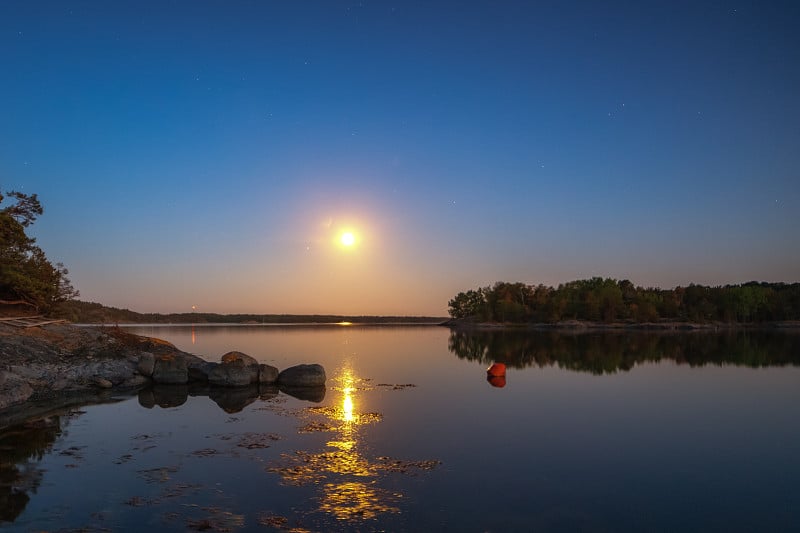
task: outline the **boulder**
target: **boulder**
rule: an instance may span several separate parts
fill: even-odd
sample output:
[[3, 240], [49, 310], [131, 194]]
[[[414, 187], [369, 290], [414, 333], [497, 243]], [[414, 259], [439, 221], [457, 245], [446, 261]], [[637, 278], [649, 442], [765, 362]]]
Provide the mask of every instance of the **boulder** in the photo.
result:
[[163, 355], [156, 357], [152, 377], [155, 382], [161, 384], [186, 384], [188, 381], [188, 371], [186, 358], [179, 355]]
[[258, 361], [252, 357], [246, 354], [236, 351], [232, 351], [223, 355], [221, 359], [221, 364], [240, 364], [244, 366], [258, 366]]
[[242, 352], [229, 352], [222, 356], [222, 362], [209, 370], [208, 377], [208, 381], [210, 385], [229, 387], [239, 387], [251, 385], [259, 382], [259, 365], [257, 360], [243, 353]]
[[134, 376], [126, 380], [119, 384], [120, 387], [125, 388], [139, 388], [149, 383], [150, 379], [142, 375], [134, 375]]
[[256, 382], [258, 376], [257, 367], [247, 367], [235, 365], [228, 365], [220, 364], [212, 369], [208, 377], [208, 381], [210, 385], [226, 387], [238, 387], [247, 386]]
[[98, 377], [94, 377], [92, 381], [95, 386], [105, 389], [109, 389], [113, 387], [113, 383], [109, 380], [102, 377], [96, 376]]
[[206, 361], [198, 357], [194, 357], [189, 358], [187, 364], [189, 382], [207, 382], [210, 374], [214, 367], [218, 366], [218, 364]]
[[277, 368], [270, 365], [260, 364], [258, 367], [258, 382], [262, 384], [272, 384], [276, 382], [278, 378], [279, 372]]
[[318, 364], [301, 364], [283, 370], [278, 376], [278, 383], [281, 388], [292, 388], [321, 387], [325, 385], [326, 379], [324, 368]]
[[155, 362], [155, 355], [149, 352], [144, 352], [139, 355], [137, 366], [137, 371], [142, 375], [150, 378], [153, 374]]

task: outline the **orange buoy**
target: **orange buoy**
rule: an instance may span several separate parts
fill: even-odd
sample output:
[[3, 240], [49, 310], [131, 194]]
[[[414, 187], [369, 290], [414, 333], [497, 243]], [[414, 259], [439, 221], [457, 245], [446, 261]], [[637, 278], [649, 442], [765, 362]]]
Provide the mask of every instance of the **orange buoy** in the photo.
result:
[[495, 376], [487, 375], [487, 381], [494, 387], [501, 388], [505, 387], [506, 383], [506, 376]]
[[504, 377], [506, 373], [506, 368], [505, 364], [494, 362], [487, 370], [487, 374], [490, 376], [500, 377], [502, 376]]

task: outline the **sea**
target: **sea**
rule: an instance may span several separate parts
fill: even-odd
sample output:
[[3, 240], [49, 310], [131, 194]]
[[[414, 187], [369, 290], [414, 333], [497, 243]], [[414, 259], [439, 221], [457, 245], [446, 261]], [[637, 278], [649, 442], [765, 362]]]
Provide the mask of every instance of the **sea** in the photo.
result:
[[800, 332], [732, 330], [721, 332], [535, 332], [515, 330], [460, 332], [437, 326], [333, 324], [332, 325], [143, 325], [127, 327], [133, 333], [160, 338], [213, 362], [234, 349], [280, 369], [303, 363], [321, 363], [327, 372], [326, 389], [291, 395], [276, 388], [211, 389], [207, 387], [165, 386], [109, 394], [87, 405], [72, 405], [0, 431], [0, 530], [19, 531], [497, 531], [704, 531], [798, 531], [800, 516]]

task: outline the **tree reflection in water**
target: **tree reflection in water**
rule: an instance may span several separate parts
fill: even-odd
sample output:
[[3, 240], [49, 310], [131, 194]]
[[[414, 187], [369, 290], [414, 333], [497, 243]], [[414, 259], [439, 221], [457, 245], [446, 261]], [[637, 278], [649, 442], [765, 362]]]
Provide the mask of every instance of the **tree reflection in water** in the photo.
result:
[[331, 406], [323, 407], [311, 407], [306, 410], [312, 417], [323, 417], [326, 423], [307, 425], [334, 432], [335, 436], [325, 444], [330, 450], [314, 454], [301, 451], [283, 458], [285, 463], [268, 470], [280, 474], [285, 483], [295, 485], [319, 485], [322, 489], [319, 510], [343, 521], [372, 520], [382, 513], [399, 513], [398, 503], [403, 494], [384, 489], [379, 485], [384, 476], [407, 472], [411, 469], [426, 470], [435, 467], [438, 461], [403, 461], [382, 457], [369, 458], [362, 453], [362, 431], [364, 427], [381, 421], [381, 415], [373, 412], [363, 412], [359, 403], [359, 393], [373, 389], [367, 382], [355, 376], [351, 368], [344, 366], [333, 380], [334, 384], [331, 390], [342, 395], [341, 399]]
[[449, 350], [459, 358], [477, 361], [488, 365], [494, 362], [501, 362], [513, 368], [556, 366], [569, 370], [602, 374], [631, 370], [637, 364], [667, 360], [701, 367], [706, 364], [757, 367], [800, 365], [800, 333], [795, 331], [755, 331], [741, 330], [718, 333], [698, 332], [684, 333], [604, 332], [591, 331], [578, 333], [554, 331], [503, 330], [499, 331], [451, 331], [448, 344]]

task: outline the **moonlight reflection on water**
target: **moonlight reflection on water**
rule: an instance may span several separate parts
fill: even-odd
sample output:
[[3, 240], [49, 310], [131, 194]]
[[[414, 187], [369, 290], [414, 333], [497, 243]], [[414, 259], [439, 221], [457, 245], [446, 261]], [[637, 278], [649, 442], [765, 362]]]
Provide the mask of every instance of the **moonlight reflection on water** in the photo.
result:
[[412, 470], [429, 470], [437, 465], [439, 461], [403, 461], [381, 456], [371, 459], [363, 452], [361, 444], [361, 433], [367, 426], [380, 422], [383, 417], [377, 412], [358, 412], [358, 393], [375, 389], [366, 380], [357, 377], [350, 366], [346, 364], [337, 373], [333, 380], [332, 390], [341, 395], [336, 403], [327, 407], [308, 407], [305, 411], [314, 418], [321, 418], [325, 421], [310, 426], [335, 434], [325, 444], [330, 450], [319, 453], [299, 451], [292, 455], [284, 455], [282, 465], [267, 469], [281, 475], [285, 483], [292, 485], [320, 485], [322, 492], [319, 498], [319, 510], [344, 521], [371, 520], [384, 513], [396, 513], [400, 511], [397, 504], [403, 497], [402, 493], [385, 489], [380, 485], [386, 476], [399, 473], [408, 473]]

